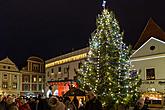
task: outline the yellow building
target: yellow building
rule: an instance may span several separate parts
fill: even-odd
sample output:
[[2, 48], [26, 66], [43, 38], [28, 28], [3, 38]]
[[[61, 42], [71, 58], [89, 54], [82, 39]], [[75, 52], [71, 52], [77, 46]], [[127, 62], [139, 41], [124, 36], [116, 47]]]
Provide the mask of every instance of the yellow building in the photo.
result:
[[22, 67], [21, 74], [22, 74], [20, 80], [21, 78], [21, 84], [22, 82], [20, 89], [21, 87], [21, 95], [30, 96], [37, 96], [37, 94], [42, 94], [44, 92], [43, 87], [44, 89], [45, 79], [44, 62], [41, 58], [33, 56], [32, 56], [27, 59], [27, 66], [23, 68]]
[[0, 80], [1, 78], [0, 83], [0, 94], [5, 95], [10, 94], [19, 95], [20, 93], [20, 88], [21, 84], [20, 79], [21, 74], [16, 65], [7, 57], [6, 58], [0, 61]]

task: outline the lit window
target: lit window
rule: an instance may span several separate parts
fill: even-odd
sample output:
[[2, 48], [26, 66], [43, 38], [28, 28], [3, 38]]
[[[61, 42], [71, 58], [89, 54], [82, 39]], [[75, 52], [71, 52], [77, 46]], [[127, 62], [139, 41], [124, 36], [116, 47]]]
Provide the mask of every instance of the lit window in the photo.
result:
[[17, 89], [17, 83], [13, 83], [12, 86], [13, 89]]
[[39, 77], [39, 82], [42, 82], [42, 77]]
[[153, 68], [149, 68], [151, 69], [146, 69], [146, 76], [147, 80], [155, 80], [155, 69]]
[[2, 88], [7, 89], [8, 87], [8, 82], [2, 82]]
[[33, 82], [36, 82], [37, 80], [37, 78], [35, 76], [33, 79]]

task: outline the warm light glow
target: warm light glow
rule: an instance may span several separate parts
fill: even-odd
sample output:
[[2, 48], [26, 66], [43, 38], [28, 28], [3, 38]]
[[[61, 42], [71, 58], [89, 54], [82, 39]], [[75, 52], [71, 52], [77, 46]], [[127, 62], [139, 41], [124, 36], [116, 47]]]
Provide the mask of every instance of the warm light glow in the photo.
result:
[[83, 54], [76, 55], [71, 57], [66, 58], [52, 62], [45, 65], [46, 68], [50, 67], [61, 64], [66, 63], [73, 61], [79, 60], [87, 57], [87, 53], [83, 53]]

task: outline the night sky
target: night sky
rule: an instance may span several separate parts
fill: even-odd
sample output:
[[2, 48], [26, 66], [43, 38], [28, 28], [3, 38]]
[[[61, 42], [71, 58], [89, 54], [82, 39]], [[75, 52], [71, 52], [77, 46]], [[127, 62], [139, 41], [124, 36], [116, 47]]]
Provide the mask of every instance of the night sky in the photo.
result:
[[[38, 56], [46, 60], [50, 58], [70, 52], [74, 50], [80, 49], [88, 46], [88, 41], [93, 30], [96, 28], [95, 23], [96, 18], [102, 8], [101, 6], [102, 0], [0, 0], [0, 59], [5, 58], [7, 55], [18, 67], [25, 63], [27, 58], [33, 55]], [[146, 24], [150, 17], [165, 31], [165, 8], [163, 0], [107, 0], [107, 8], [113, 10], [125, 34], [124, 39], [127, 44], [133, 45], [138, 39]]]

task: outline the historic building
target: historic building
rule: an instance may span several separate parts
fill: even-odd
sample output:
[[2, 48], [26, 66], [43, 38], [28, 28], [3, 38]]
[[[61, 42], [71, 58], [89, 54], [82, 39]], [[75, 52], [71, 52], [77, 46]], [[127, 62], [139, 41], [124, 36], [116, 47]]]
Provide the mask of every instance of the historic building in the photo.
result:
[[140, 72], [140, 77], [142, 80], [142, 84], [140, 88], [140, 90], [145, 96], [150, 97], [151, 103], [154, 104], [158, 104], [163, 105], [164, 101], [162, 100], [164, 100], [165, 86], [165, 45], [165, 32], [151, 19], [150, 19], [147, 24], [138, 41], [134, 47], [135, 51], [131, 56], [131, 63], [134, 69]]
[[26, 96], [32, 95], [37, 96], [35, 95], [40, 94], [44, 92], [43, 87], [44, 89], [45, 79], [45, 73], [44, 69], [45, 69], [44, 65], [44, 61], [40, 58], [38, 57], [32, 56], [27, 59], [27, 63], [26, 67], [23, 67], [21, 71], [20, 71], [22, 75], [21, 78], [21, 84], [22, 82], [20, 89], [21, 87], [21, 95], [28, 95]]
[[[165, 73], [164, 75], [165, 69], [165, 32], [151, 19], [150, 18], [147, 24], [137, 42], [134, 47], [134, 52], [131, 56], [131, 61], [132, 67], [135, 71], [140, 72], [140, 77], [142, 80], [142, 84], [139, 90], [140, 90], [144, 97], [150, 97], [151, 103], [152, 104], [157, 104], [162, 106], [164, 102], [165, 86]], [[45, 64], [46, 72], [46, 81], [51, 85], [55, 85], [53, 90], [58, 90], [57, 95], [61, 95], [67, 91], [68, 89], [66, 81], [72, 81], [76, 80], [76, 74], [75, 70], [78, 70], [80, 66], [79, 65], [86, 59], [89, 48], [85, 48], [67, 54], [56, 57], [46, 61], [46, 66]]]
[[0, 80], [1, 78], [0, 83], [0, 94], [3, 95], [11, 94], [18, 95], [20, 94], [20, 88], [21, 84], [20, 79], [21, 74], [18, 69], [16, 65], [7, 57], [6, 58], [0, 61]]
[[82, 49], [72, 52], [56, 57], [46, 61], [45, 63], [46, 73], [46, 81], [48, 81], [49, 85], [53, 85], [53, 90], [54, 88], [55, 93], [52, 93], [58, 95], [63, 95], [67, 90], [68, 92], [69, 88], [70, 85], [77, 86], [75, 82], [77, 79], [76, 72], [80, 67], [84, 60], [87, 56], [88, 48], [83, 48], [85, 49]]

